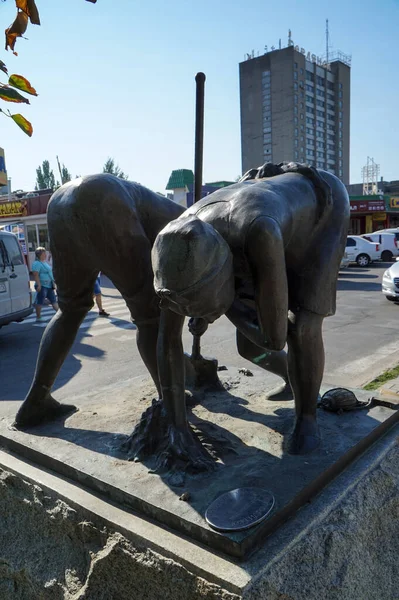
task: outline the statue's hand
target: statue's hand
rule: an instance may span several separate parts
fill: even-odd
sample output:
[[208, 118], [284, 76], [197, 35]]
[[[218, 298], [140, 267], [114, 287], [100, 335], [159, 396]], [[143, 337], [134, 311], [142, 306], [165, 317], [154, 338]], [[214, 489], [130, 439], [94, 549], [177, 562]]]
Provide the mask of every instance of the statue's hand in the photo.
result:
[[188, 323], [188, 327], [191, 334], [197, 336], [202, 336], [206, 331], [208, 327], [208, 324], [206, 320], [202, 318], [190, 318]]

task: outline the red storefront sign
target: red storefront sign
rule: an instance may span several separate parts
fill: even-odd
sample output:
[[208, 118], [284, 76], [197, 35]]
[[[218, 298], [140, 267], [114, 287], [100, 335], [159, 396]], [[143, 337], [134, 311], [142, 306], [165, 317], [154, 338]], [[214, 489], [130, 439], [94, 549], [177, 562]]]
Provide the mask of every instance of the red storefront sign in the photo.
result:
[[364, 212], [362, 213], [369, 212], [382, 212], [386, 209], [384, 200], [372, 200], [368, 201], [350, 201], [350, 213]]

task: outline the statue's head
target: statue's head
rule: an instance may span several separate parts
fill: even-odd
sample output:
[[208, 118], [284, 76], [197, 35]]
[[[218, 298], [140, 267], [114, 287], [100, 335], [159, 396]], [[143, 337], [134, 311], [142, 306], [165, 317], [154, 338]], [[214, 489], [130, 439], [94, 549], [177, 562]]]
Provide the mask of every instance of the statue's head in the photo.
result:
[[171, 222], [157, 235], [152, 251], [152, 263], [154, 274], [154, 287], [161, 300], [161, 307], [168, 308], [176, 313], [192, 317], [203, 317], [209, 322], [213, 322], [227, 311], [234, 299], [234, 284], [233, 259], [229, 246], [216, 230], [209, 224], [191, 215]]

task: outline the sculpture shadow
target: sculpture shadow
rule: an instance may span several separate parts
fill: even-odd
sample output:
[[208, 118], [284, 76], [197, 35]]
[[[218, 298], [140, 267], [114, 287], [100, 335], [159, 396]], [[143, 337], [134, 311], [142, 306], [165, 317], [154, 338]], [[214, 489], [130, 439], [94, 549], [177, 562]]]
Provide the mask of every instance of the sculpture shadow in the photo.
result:
[[[0, 336], [0, 363], [1, 399], [12, 400], [22, 400], [28, 390], [32, 380], [36, 364], [38, 347], [45, 329], [33, 327], [29, 333], [32, 337], [31, 342], [27, 345], [25, 337], [19, 330], [15, 335]], [[77, 357], [104, 359], [106, 354], [104, 350], [90, 344], [85, 344], [85, 339], [92, 337], [91, 327], [79, 329], [72, 348], [63, 365], [52, 390], [56, 390], [64, 385], [82, 369], [82, 361]], [[129, 329], [135, 329], [134, 325], [129, 321], [115, 317], [110, 320], [103, 319], [103, 324], [108, 323], [109, 327], [115, 327], [115, 331], [126, 330], [126, 325], [129, 324]], [[14, 372], [18, 367], [18, 377], [10, 377], [10, 373]], [[36, 341], [35, 351], [32, 352], [32, 338], [34, 343]], [[94, 319], [91, 324], [97, 320]]]
[[348, 278], [363, 279], [379, 279], [379, 275], [370, 274], [362, 272], [360, 273], [354, 273], [356, 274], [350, 273], [340, 273], [339, 278], [344, 278], [344, 279]]
[[359, 291], [369, 292], [367, 291], [381, 292], [381, 282], [373, 282], [361, 280], [361, 281], [346, 280], [338, 279], [337, 284], [337, 291], [356, 291], [361, 292]]
[[[276, 498], [276, 509], [281, 509], [326, 469], [379, 424], [366, 410], [338, 415], [319, 410], [319, 422], [323, 433], [320, 448], [305, 456], [291, 456], [285, 451], [281, 453], [269, 451], [268, 438], [271, 429], [282, 434], [284, 443], [292, 429], [294, 412], [292, 408], [278, 407], [273, 414], [260, 420], [264, 425], [264, 440], [258, 438], [257, 445], [246, 443], [237, 435], [219, 423], [211, 422], [189, 411], [189, 419], [202, 443], [217, 460], [215, 471], [195, 474], [164, 470], [148, 477], [154, 477], [153, 485], [144, 474], [144, 487], [140, 487], [140, 479], [131, 476], [136, 463], [125, 463], [129, 467], [124, 469], [125, 454], [119, 448], [128, 436], [118, 430], [112, 431], [95, 431], [83, 428], [69, 427], [68, 423], [56, 422], [31, 429], [28, 434], [55, 439], [61, 439], [96, 453], [119, 459], [117, 463], [82, 457], [82, 468], [91, 472], [91, 465], [96, 465], [95, 473], [79, 475], [74, 465], [59, 459], [56, 467], [47, 462], [48, 468], [62, 469], [60, 474], [74, 479], [117, 502], [146, 513], [146, 504], [152, 504], [152, 485], [157, 486], [157, 477], [170, 489], [176, 499], [184, 492], [189, 492], [186, 501], [194, 512], [204, 518], [207, 509], [212, 502], [223, 493], [239, 487], [255, 487], [271, 491]], [[180, 529], [182, 520], [190, 523], [195, 518], [182, 503], [173, 501], [165, 496], [167, 511], [175, 515], [175, 522], [166, 521], [162, 510], [151, 514], [163, 523]], [[154, 469], [155, 461], [152, 456], [140, 462], [149, 470]], [[231, 401], [237, 406], [246, 407], [241, 398], [232, 396]], [[247, 409], [244, 417], [257, 416], [255, 412]], [[158, 497], [160, 487], [153, 498]], [[144, 505], [140, 499], [144, 493]], [[248, 535], [244, 532], [236, 535]]]

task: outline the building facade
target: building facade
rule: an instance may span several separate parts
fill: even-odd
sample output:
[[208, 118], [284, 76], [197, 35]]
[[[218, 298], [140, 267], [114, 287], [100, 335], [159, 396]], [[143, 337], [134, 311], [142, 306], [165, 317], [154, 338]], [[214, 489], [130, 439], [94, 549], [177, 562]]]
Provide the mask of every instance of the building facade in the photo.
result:
[[[35, 258], [35, 251], [38, 246], [43, 246], [49, 249], [49, 237], [46, 212], [48, 203], [52, 194], [52, 190], [41, 190], [25, 194], [21, 193], [13, 194], [10, 198], [4, 197], [0, 197], [0, 228], [15, 234], [18, 238], [29, 270]], [[51, 255], [49, 255], [49, 260], [51, 263]]]
[[297, 161], [307, 163], [334, 173], [345, 183], [349, 183], [350, 101], [350, 58], [340, 53], [331, 57], [328, 63], [292, 45], [285, 48], [274, 50], [257, 57], [250, 57], [239, 65], [240, 83], [241, 135], [242, 169], [243, 173], [266, 162]]

